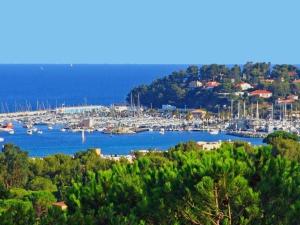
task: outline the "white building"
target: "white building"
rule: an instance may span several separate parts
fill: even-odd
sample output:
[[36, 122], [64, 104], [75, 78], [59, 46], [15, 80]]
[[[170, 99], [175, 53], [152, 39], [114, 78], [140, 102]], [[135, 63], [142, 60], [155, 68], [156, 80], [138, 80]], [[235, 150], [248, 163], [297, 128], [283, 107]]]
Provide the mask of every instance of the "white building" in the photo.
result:
[[197, 80], [193, 81], [192, 80], [189, 84], [189, 88], [198, 88], [203, 86], [203, 83]]
[[243, 91], [248, 90], [253, 88], [254, 87], [250, 84], [245, 82], [242, 82], [236, 85], [236, 86], [242, 90]]

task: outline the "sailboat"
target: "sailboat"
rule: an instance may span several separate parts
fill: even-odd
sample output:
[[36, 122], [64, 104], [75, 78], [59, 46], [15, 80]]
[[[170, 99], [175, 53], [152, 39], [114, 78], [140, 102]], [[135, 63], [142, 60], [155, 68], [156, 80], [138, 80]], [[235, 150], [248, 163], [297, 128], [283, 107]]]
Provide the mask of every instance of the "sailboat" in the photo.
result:
[[81, 135], [82, 139], [82, 143], [86, 142], [85, 141], [85, 132], [86, 131], [82, 130]]

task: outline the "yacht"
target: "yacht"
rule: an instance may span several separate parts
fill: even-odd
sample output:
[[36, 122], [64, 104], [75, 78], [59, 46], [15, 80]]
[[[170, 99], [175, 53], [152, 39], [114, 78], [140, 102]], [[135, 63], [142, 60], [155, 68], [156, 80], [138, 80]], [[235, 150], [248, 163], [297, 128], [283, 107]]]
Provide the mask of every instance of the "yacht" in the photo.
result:
[[4, 142], [4, 138], [0, 137], [0, 142]]
[[159, 133], [163, 135], [164, 133], [165, 135], [165, 129], [163, 128], [161, 128], [159, 132]]
[[219, 130], [215, 129], [213, 129], [209, 131], [209, 134], [214, 135], [215, 135], [219, 134]]
[[28, 129], [27, 132], [28, 135], [32, 135], [33, 133], [34, 132], [30, 129]]

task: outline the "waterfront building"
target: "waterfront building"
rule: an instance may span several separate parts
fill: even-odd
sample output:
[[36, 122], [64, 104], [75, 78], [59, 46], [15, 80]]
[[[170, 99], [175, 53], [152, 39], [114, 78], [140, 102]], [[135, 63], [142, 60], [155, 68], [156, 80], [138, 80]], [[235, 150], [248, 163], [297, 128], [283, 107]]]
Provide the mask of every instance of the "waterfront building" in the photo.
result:
[[120, 105], [122, 104], [118, 105], [113, 105], [112, 109], [113, 107], [113, 111], [114, 110], [117, 112], [122, 112], [130, 110], [128, 109], [130, 108], [126, 105]]
[[193, 118], [198, 119], [203, 119], [207, 113], [208, 112], [202, 109], [196, 109], [190, 112], [193, 117]]
[[105, 111], [103, 110], [109, 111], [109, 109], [103, 106], [100, 106], [93, 105], [89, 106], [83, 106], [65, 107], [57, 108], [56, 111], [56, 113], [72, 114], [81, 113], [90, 112], [101, 111]]
[[90, 118], [86, 118], [88, 119], [83, 119], [80, 124], [80, 127], [85, 128], [92, 128], [94, 125], [94, 121]]

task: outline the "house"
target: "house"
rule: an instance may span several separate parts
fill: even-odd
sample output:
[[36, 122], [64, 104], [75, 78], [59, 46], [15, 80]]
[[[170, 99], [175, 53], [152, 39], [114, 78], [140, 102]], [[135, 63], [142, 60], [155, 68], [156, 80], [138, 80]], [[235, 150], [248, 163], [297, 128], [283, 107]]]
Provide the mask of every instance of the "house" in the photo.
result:
[[289, 98], [286, 99], [278, 98], [276, 101], [277, 104], [291, 104], [295, 102], [295, 100], [293, 99], [287, 99]]
[[250, 89], [251, 89], [254, 87], [250, 84], [245, 82], [241, 82], [239, 83], [235, 86], [243, 91]]
[[295, 84], [300, 84], [300, 79], [297, 79], [292, 82]]
[[256, 90], [251, 92], [250, 91], [249, 96], [254, 96], [262, 98], [268, 98], [272, 97], [272, 92], [265, 90]]
[[213, 81], [209, 81], [211, 82], [207, 82], [205, 86], [206, 89], [212, 89], [219, 86], [221, 84], [219, 82]]
[[296, 95], [292, 95], [292, 94], [288, 96], [287, 99], [289, 99], [298, 100], [298, 96]]
[[203, 83], [201, 81], [195, 80], [196, 81], [191, 81], [189, 84], [189, 88], [198, 88], [203, 86]]
[[292, 71], [288, 72], [288, 75], [291, 76], [296, 76], [297, 74], [297, 72], [295, 71]]
[[212, 150], [220, 148], [222, 143], [220, 141], [218, 142], [208, 142], [200, 141], [196, 143], [198, 144], [197, 145], [201, 147], [204, 150]]
[[60, 208], [62, 210], [67, 210], [68, 206], [66, 205], [64, 201], [60, 201], [62, 202], [56, 202], [51, 205], [58, 208]]

